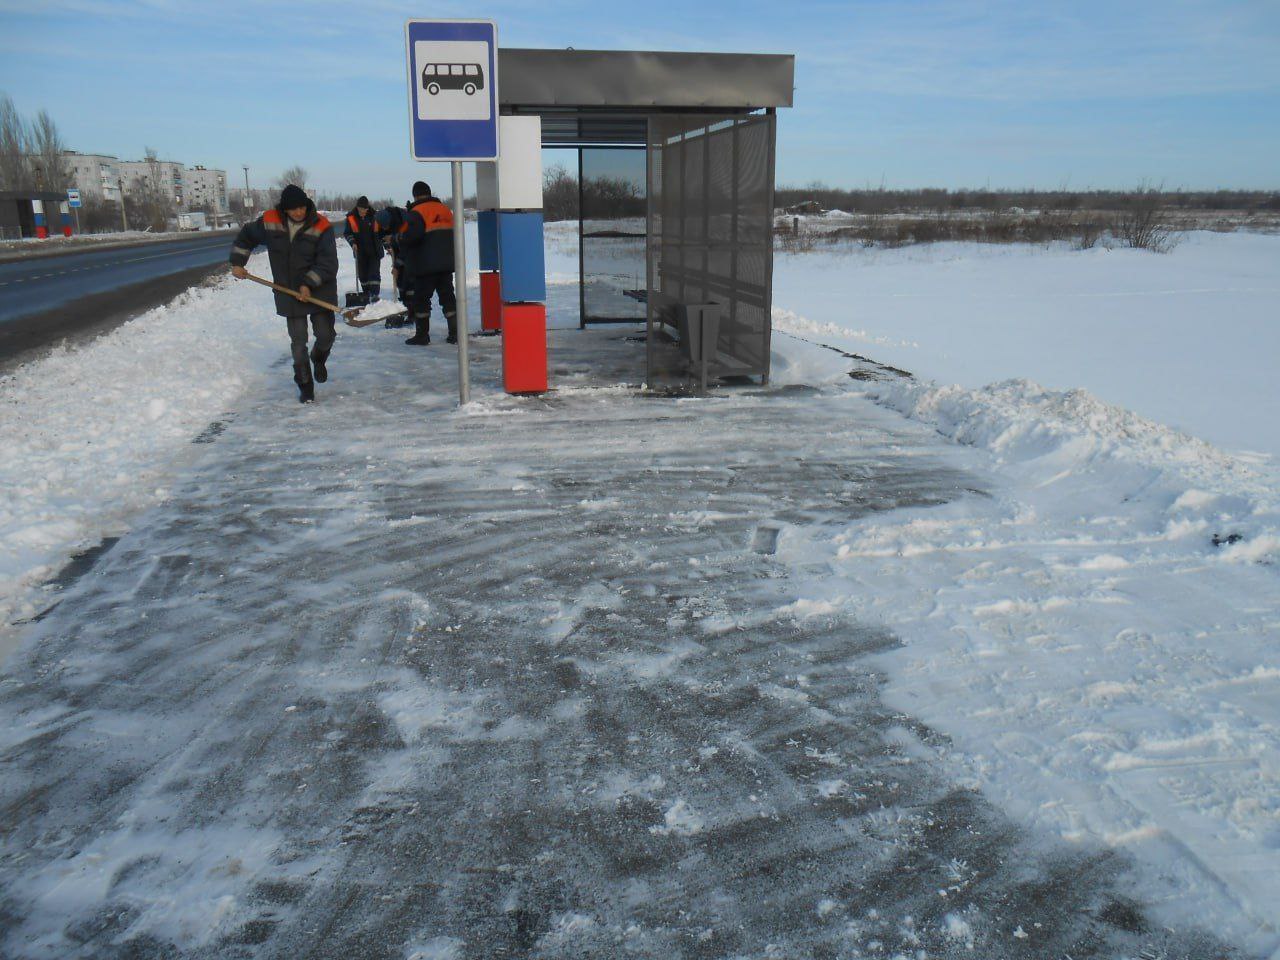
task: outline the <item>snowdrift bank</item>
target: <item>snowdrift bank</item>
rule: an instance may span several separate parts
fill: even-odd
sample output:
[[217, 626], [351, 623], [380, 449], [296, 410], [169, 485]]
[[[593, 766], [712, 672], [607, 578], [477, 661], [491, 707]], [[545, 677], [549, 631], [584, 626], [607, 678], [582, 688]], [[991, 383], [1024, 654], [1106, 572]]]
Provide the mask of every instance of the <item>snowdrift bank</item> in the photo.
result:
[[974, 389], [888, 377], [866, 383], [867, 395], [970, 448], [955, 451], [970, 469], [989, 477], [988, 492], [936, 508], [903, 510], [849, 524], [835, 533], [799, 528], [784, 532], [779, 553], [801, 571], [826, 558], [833, 576], [809, 584], [810, 603], [888, 627], [905, 645], [884, 657], [888, 701], [950, 737], [956, 775], [1023, 819], [1072, 841], [1127, 850], [1144, 866], [1142, 898], [1183, 920], [1191, 916], [1266, 956], [1280, 946], [1280, 618], [1280, 489], [1273, 478], [1207, 444], [1102, 401], [1082, 390], [1055, 392], [1021, 379]]
[[1198, 439], [1102, 401], [1084, 390], [1050, 391], [1026, 379], [1004, 381], [974, 390], [901, 379], [874, 382], [866, 391], [878, 401], [914, 419], [930, 423], [949, 439], [990, 450], [999, 466], [1024, 482], [1044, 488], [1071, 475], [1088, 475], [1112, 485], [1130, 514], [1143, 514], [1152, 536], [1173, 541], [1187, 540], [1193, 549], [1219, 546], [1224, 561], [1280, 561], [1280, 492], [1254, 467]]
[[37, 613], [48, 598], [35, 588], [55, 572], [74, 551], [90, 546], [119, 527], [126, 517], [166, 496], [165, 479], [197, 433], [231, 407], [243, 390], [261, 383], [270, 364], [287, 352], [287, 337], [258, 286], [226, 280], [188, 291], [164, 307], [155, 308], [102, 337], [75, 348], [62, 347], [0, 379], [0, 513], [0, 657], [4, 653], [3, 636], [12, 623]]

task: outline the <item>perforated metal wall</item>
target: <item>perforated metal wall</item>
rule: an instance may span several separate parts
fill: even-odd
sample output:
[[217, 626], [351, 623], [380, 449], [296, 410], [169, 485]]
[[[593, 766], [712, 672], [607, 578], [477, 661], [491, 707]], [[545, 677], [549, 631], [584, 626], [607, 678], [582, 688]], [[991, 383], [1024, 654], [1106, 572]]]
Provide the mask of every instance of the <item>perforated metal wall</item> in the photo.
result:
[[683, 313], [690, 304], [717, 303], [720, 320], [711, 372], [714, 377], [755, 376], [768, 379], [772, 272], [771, 214], [773, 203], [776, 119], [772, 112], [744, 116], [666, 115], [650, 116], [648, 160], [649, 211], [647, 269], [650, 380], [676, 374], [681, 361], [680, 352], [660, 349], [663, 330], [678, 333]]

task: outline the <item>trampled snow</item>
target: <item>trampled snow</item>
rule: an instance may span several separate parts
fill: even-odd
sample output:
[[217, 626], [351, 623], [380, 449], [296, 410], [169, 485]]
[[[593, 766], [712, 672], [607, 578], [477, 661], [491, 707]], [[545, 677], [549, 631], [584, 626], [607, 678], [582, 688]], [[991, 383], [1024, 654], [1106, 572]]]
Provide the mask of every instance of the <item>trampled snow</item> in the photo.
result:
[[[253, 720], [264, 744], [282, 722], [305, 728], [322, 699], [346, 697], [380, 717], [350, 828], [357, 844], [378, 842], [360, 811], [401, 818], [389, 797], [460, 744], [535, 755], [553, 727], [586, 739], [587, 696], [662, 691], [627, 707], [629, 723], [704, 702], [680, 723], [696, 733], [710, 710], [743, 711], [740, 735], [705, 743], [605, 729], [621, 757], [650, 745], [680, 754], [670, 767], [608, 767], [590, 789], [638, 814], [646, 843], [687, 844], [797, 818], [827, 845], [804, 856], [834, 856], [813, 809], [842, 804], [857, 812], [856, 843], [897, 850], [924, 828], [896, 790], [932, 762], [1067, 849], [1119, 851], [1139, 866], [1131, 893], [1171, 926], [1204, 925], [1262, 957], [1280, 948], [1280, 488], [1266, 459], [1237, 456], [1162, 423], [1161, 374], [1134, 378], [1134, 403], [1107, 390], [1160, 344], [1160, 371], [1199, 350], [1197, 381], [1217, 398], [1198, 434], [1236, 449], [1269, 449], [1263, 390], [1223, 391], [1230, 352], [1247, 382], [1276, 336], [1251, 321], [1271, 282], [1260, 267], [1276, 238], [1192, 236], [1171, 254], [957, 247], [779, 256], [776, 275], [775, 393], [632, 408], [628, 388], [572, 384], [551, 402], [517, 401], [484, 389], [464, 416], [448, 416], [448, 368], [433, 354], [419, 394], [392, 333], [373, 328], [339, 341], [344, 369], [302, 419], [289, 391], [284, 334], [259, 288], [222, 281], [78, 349], [53, 355], [4, 380], [0, 443], [19, 454], [0, 467], [0, 599], [9, 621], [39, 611], [50, 598], [35, 585], [76, 547], [127, 528], [156, 503], [160, 552], [143, 579], [196, 578], [195, 609], [223, 616], [222, 577], [266, 598], [240, 614], [253, 627], [192, 623], [161, 595], [136, 598], [160, 623], [140, 630], [160, 650], [167, 625], [201, 636], [192, 663], [211, 677], [238, 670], [243, 646], [281, 631], [263, 574], [296, 541], [320, 552], [336, 580], [287, 584], [292, 600], [346, 591], [335, 650], [353, 649], [336, 671], [320, 643], [278, 693], [271, 673], [245, 675], [271, 688], [272, 717]], [[173, 765], [151, 777], [128, 817], [60, 862], [75, 879], [31, 873], [23, 889], [88, 910], [106, 877], [153, 898], [132, 907], [135, 927], [193, 946], [244, 918], [246, 876], [333, 870], [330, 860], [279, 835], [307, 817], [259, 828], [261, 809], [239, 797], [220, 828], [173, 825], [190, 720], [176, 705], [166, 728], [144, 733], [104, 708], [90, 717], [143, 758], [160, 737]], [[660, 465], [703, 493], [654, 520], [640, 488], [617, 489], [668, 435], [706, 417], [705, 445], [731, 424], [746, 445], [753, 416], [778, 406], [831, 424], [822, 450], [806, 449], [804, 492], [778, 488], [767, 449], [753, 450], [736, 488], [684, 448], [663, 448]], [[926, 914], [856, 913], [825, 890], [803, 907], [811, 923], [841, 923], [853, 943], [923, 943], [963, 951], [997, 941], [1032, 956], [1043, 931], [1027, 918], [956, 905], [979, 872], [955, 854]], [[530, 636], [567, 660], [543, 713], [495, 717], [482, 689], [446, 685], [407, 666], [463, 631], [496, 629], [498, 609], [523, 651]], [[487, 600], [444, 607], [399, 578], [425, 559], [409, 540], [461, 553], [473, 578], [513, 522], [530, 535], [505, 562], [531, 586], [516, 604], [496, 579]], [[534, 535], [582, 522], [626, 575], [549, 596], [538, 566], [568, 549]], [[552, 324], [576, 327], [576, 263], [567, 229], [550, 229]], [[541, 946], [617, 943], [633, 936], [573, 907], [548, 918]], [[90, 598], [105, 622], [129, 623], [107, 586], [135, 583], [150, 542], [143, 534]], [[164, 513], [175, 481], [198, 456], [202, 471], [185, 479], [182, 506], [200, 510], [206, 539], [182, 547], [183, 517]], [[314, 482], [313, 447], [334, 500], [315, 508], [289, 487], [255, 487], [252, 474]], [[770, 771], [802, 764], [797, 801], [779, 818], [782, 793], [754, 787], [763, 750]], [[427, 928], [403, 941], [408, 956], [466, 955], [456, 932]], [[887, 712], [848, 723], [875, 689], [860, 662], [871, 648], [886, 676]], [[76, 690], [125, 654], [104, 647], [63, 666]], [[417, 446], [401, 447], [391, 402], [440, 426]], [[298, 812], [324, 784], [280, 746]], [[10, 750], [54, 724], [74, 735], [65, 704], [10, 731]], [[576, 449], [586, 430], [568, 411], [594, 410], [614, 427], [598, 451]], [[786, 330], [922, 374], [911, 380], [786, 336]], [[232, 431], [248, 421], [225, 453], [188, 443], [214, 418]], [[463, 547], [436, 529], [452, 489], [471, 537]], [[854, 740], [872, 728], [893, 748], [870, 774]], [[771, 550], [779, 569], [744, 590], [739, 568]], [[713, 552], [680, 557], [682, 546], [740, 527], [749, 550], [725, 535]], [[561, 437], [573, 469], [540, 459], [539, 436]], [[259, 408], [284, 405], [295, 432], [273, 432]], [[259, 554], [220, 554], [213, 533], [248, 541]], [[794, 743], [771, 735], [782, 715], [805, 718]], [[763, 628], [769, 634], [744, 667], [736, 646]], [[348, 442], [332, 438], [331, 410], [357, 424]], [[217, 683], [210, 689], [232, 709], [246, 693]], [[544, 810], [570, 803], [577, 781], [565, 781]], [[324, 622], [305, 619], [307, 644], [326, 637]], [[629, 466], [594, 475], [596, 454]], [[1213, 313], [1213, 342], [1190, 339]], [[514, 512], [469, 516], [511, 498]], [[484, 468], [487, 486], [468, 494], [473, 470]], [[394, 510], [363, 497], [394, 490]], [[896, 475], [899, 486], [885, 495], [877, 471]], [[464, 666], [504, 676], [493, 659]], [[656, 522], [663, 553], [645, 553]], [[243, 787], [270, 796], [267, 775]], [[193, 885], [162, 893], [170, 876]], [[658, 943], [648, 927], [631, 944]], [[284, 497], [289, 520], [272, 520]]]

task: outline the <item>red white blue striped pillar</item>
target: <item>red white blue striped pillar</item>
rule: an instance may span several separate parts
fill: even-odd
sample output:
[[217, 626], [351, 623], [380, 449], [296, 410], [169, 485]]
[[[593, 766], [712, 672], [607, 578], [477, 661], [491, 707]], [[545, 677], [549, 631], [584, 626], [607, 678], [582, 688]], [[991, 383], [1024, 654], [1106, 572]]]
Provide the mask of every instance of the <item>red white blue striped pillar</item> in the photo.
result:
[[36, 237], [40, 239], [44, 239], [48, 238], [48, 228], [44, 210], [43, 201], [39, 200], [33, 200], [32, 203], [35, 225]]
[[497, 164], [498, 206], [497, 221], [501, 284], [500, 289], [504, 387], [508, 393], [544, 392], [548, 387], [547, 336], [540, 116], [501, 116], [500, 121], [501, 156]]

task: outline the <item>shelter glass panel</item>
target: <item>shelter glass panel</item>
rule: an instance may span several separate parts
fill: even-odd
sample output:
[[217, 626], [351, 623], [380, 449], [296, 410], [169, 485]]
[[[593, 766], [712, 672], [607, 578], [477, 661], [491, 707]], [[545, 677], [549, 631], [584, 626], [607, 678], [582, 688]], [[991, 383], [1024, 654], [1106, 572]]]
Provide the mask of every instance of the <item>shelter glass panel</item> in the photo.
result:
[[580, 193], [581, 323], [621, 322], [640, 323], [645, 321], [644, 293], [646, 288], [646, 211], [647, 199], [645, 149], [641, 148], [584, 148], [580, 150], [579, 189]]

